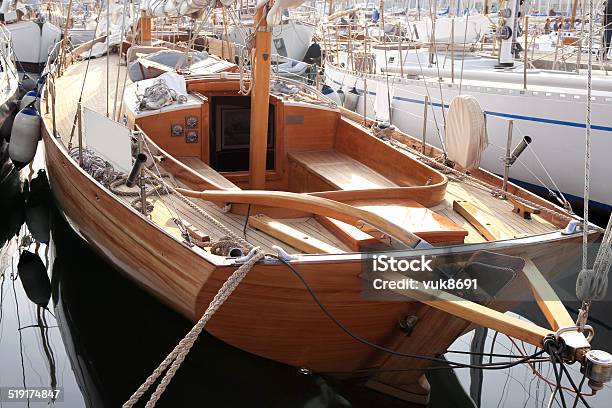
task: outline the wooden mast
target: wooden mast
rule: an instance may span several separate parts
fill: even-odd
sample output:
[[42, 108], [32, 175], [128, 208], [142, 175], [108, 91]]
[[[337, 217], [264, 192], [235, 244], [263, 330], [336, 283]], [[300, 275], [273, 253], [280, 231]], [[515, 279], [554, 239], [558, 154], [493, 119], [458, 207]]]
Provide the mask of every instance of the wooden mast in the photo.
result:
[[576, 18], [577, 8], [578, 4], [578, 0], [573, 0], [570, 22], [572, 30], [574, 27], [574, 26]]
[[140, 16], [140, 45], [151, 45], [152, 41], [151, 26], [151, 19], [146, 13], [143, 9]]
[[[70, 1], [68, 5], [68, 9], [65, 23], [64, 27], [64, 31], [63, 38], [66, 39], [68, 38], [68, 34], [70, 26], [70, 22], [72, 10], [73, 1], [71, 0]], [[68, 46], [66, 40], [63, 41], [61, 52], [60, 60], [63, 64], [65, 60], [65, 55], [67, 51]]]
[[266, 163], [269, 105], [269, 92], [271, 48], [271, 32], [267, 27], [266, 16], [268, 9], [267, 4], [256, 11], [254, 18], [256, 33], [254, 55], [252, 70], [252, 82], [250, 125], [249, 185], [251, 190], [264, 190], [266, 186], [265, 176], [266, 170]]

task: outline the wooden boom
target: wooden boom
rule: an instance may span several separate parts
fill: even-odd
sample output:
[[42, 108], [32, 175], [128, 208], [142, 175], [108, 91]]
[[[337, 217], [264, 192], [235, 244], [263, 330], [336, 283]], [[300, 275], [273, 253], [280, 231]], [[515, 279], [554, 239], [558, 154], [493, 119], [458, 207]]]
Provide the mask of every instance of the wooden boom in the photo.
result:
[[410, 247], [416, 246], [421, 240], [418, 236], [375, 214], [334, 200], [303, 194], [287, 192], [267, 191], [196, 191], [184, 189], [175, 189], [180, 193], [186, 196], [213, 202], [247, 204], [281, 208], [290, 208], [296, 210], [336, 219], [359, 228], [372, 227], [394, 239]]
[[[508, 335], [514, 338], [524, 341], [537, 347], [542, 347], [543, 340], [547, 335], [555, 333], [551, 330], [541, 327], [533, 323], [510, 316], [479, 304], [440, 290], [431, 290], [422, 288], [411, 290], [403, 290], [397, 289], [392, 291], [407, 297], [466, 320]], [[387, 280], [401, 280], [407, 277], [397, 272], [387, 272], [379, 276]]]
[[555, 331], [561, 328], [574, 326], [574, 321], [552, 287], [531, 260], [527, 260], [523, 270], [523, 274], [529, 285], [540, 310], [541, 310], [548, 322]]

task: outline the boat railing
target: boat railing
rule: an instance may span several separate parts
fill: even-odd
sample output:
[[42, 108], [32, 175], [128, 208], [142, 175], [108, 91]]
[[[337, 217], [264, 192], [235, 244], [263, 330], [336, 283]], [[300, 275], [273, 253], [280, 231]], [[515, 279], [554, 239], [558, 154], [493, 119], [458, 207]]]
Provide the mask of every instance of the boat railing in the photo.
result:
[[14, 61], [14, 54], [13, 49], [11, 45], [12, 41], [11, 33], [4, 25], [0, 25], [0, 42], [2, 45], [2, 51], [4, 58], [8, 61]]
[[[282, 77], [291, 79], [312, 85], [315, 85], [319, 83], [319, 65], [315, 63], [309, 63], [275, 53], [276, 54], [271, 54], [271, 66], [274, 74]], [[235, 54], [239, 56], [246, 47], [241, 44], [234, 43]], [[288, 63], [295, 63], [294, 67], [299, 65], [300, 69], [296, 71], [291, 70], [287, 67], [282, 65]]]
[[58, 137], [57, 129], [56, 110], [56, 92], [55, 79], [62, 76], [66, 68], [72, 64], [75, 60], [73, 53], [79, 54], [78, 50], [84, 49], [92, 47], [95, 43], [105, 39], [105, 36], [95, 39], [81, 45], [74, 50], [68, 49], [70, 44], [68, 39], [65, 38], [56, 43], [50, 51], [46, 61], [45, 68], [42, 76], [46, 77], [45, 84], [43, 89], [45, 102], [45, 114], [51, 113], [52, 121], [52, 133], [54, 137]]
[[277, 75], [273, 75], [273, 79], [289, 84], [298, 88], [302, 96], [306, 96], [309, 97], [308, 102], [311, 103], [320, 102], [325, 105], [332, 109], [337, 109], [338, 107], [337, 103], [332, 100], [328, 97], [319, 91], [316, 87], [310, 86], [300, 81], [285, 77], [281, 77]]
[[[493, 58], [497, 57], [498, 51], [497, 41], [486, 41], [492, 36], [484, 34], [476, 41], [461, 43], [454, 41], [440, 41], [440, 39], [416, 38], [412, 30], [399, 24], [394, 32], [377, 35], [372, 35], [372, 28], [379, 29], [366, 22], [355, 22], [347, 23], [325, 22], [321, 27], [326, 58], [328, 62], [338, 61], [338, 55], [342, 52], [348, 53], [348, 61], [352, 66], [353, 55], [363, 54], [375, 49], [383, 48], [399, 50], [400, 55], [407, 55], [412, 48], [428, 48], [432, 54], [442, 49], [452, 54], [457, 53], [457, 59], [461, 59], [461, 54], [468, 48], [477, 52], [481, 55], [489, 54]], [[581, 73], [581, 55], [588, 51], [583, 44], [588, 34], [583, 29], [563, 28], [558, 32], [557, 40], [550, 45], [550, 50], [540, 50], [541, 43], [535, 40], [543, 34], [542, 29], [528, 19], [522, 23], [527, 26], [526, 34], [517, 40], [525, 50], [521, 59], [526, 68], [540, 68], [548, 66], [553, 70]], [[607, 70], [608, 63], [596, 45], [596, 56], [602, 70]], [[604, 26], [594, 28], [593, 36], [596, 44], [600, 43]], [[572, 58], [576, 61], [573, 66], [567, 64]], [[566, 42], [565, 37], [571, 38]]]

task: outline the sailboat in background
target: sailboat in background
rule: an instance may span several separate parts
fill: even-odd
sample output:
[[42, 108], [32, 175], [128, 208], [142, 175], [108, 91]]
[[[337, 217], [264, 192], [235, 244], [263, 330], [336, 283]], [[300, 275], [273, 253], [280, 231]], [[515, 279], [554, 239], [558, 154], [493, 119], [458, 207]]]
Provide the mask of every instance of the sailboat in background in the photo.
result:
[[19, 65], [20, 71], [38, 74], [43, 70], [51, 51], [57, 42], [61, 39], [62, 33], [59, 27], [46, 20], [44, 15], [37, 9], [33, 9], [31, 6], [20, 1], [13, 2], [8, 0], [3, 0], [0, 8], [0, 12], [4, 17], [4, 22], [6, 29], [10, 32], [16, 61]]
[[[476, 98], [486, 115], [490, 146], [483, 154], [482, 167], [494, 173], [503, 175], [509, 135], [515, 142], [528, 135], [532, 141], [528, 150], [511, 169], [511, 178], [539, 192], [549, 192], [563, 205], [580, 203], [583, 195], [583, 181], [581, 172], [568, 170], [582, 167], [583, 135], [585, 127], [586, 75], [582, 74], [529, 68], [526, 52], [522, 52], [521, 61], [515, 58], [515, 48], [527, 39], [520, 36], [520, 21], [524, 25], [524, 18], [516, 18], [520, 9], [518, 1], [510, 0], [504, 10], [504, 18], [497, 18], [495, 46], [497, 57], [484, 56], [479, 50], [484, 43], [483, 36], [488, 30], [482, 15], [440, 18], [423, 17], [421, 21], [411, 22], [406, 32], [399, 35], [387, 34], [379, 41], [360, 42], [357, 36], [369, 37], [361, 23], [356, 23], [349, 37], [346, 26], [336, 27], [344, 36], [340, 47], [334, 46], [334, 23], [323, 29], [329, 31], [325, 64], [325, 83], [337, 91], [357, 93], [360, 98], [353, 110], [371, 119], [377, 119], [382, 105], [390, 104], [391, 114], [389, 121], [399, 129], [411, 135], [422, 135], [426, 142], [444, 150], [448, 110], [451, 102], [457, 95], [469, 95]], [[611, 165], [607, 155], [612, 149], [612, 122], [608, 113], [612, 104], [612, 81], [600, 70], [592, 79], [593, 167], [591, 205], [609, 212], [612, 207], [612, 190], [606, 187]], [[384, 22], [368, 25], [368, 30]]]

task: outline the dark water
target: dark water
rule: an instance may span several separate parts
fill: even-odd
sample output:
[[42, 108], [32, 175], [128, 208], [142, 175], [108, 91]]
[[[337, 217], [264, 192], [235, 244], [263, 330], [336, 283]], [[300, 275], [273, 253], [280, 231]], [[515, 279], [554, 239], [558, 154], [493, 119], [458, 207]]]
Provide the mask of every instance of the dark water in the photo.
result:
[[[0, 403], [0, 407], [32, 406], [85, 407], [119, 407], [142, 382], [191, 327], [191, 323], [164, 306], [124, 277], [89, 248], [68, 226], [55, 209], [49, 197], [44, 174], [24, 169], [21, 175], [13, 172], [0, 186], [0, 246], [2, 250], [0, 269], [0, 386], [26, 387], [63, 387], [63, 401]], [[217, 407], [408, 407], [413, 405], [371, 391], [354, 382], [338, 381], [316, 375], [304, 375], [294, 368], [259, 358], [231, 347], [203, 333], [157, 406], [170, 407], [212, 406]], [[432, 387], [432, 407], [473, 407], [478, 399], [481, 407], [545, 407], [552, 390], [525, 366], [518, 366], [508, 370], [498, 371], [440, 370], [427, 374]], [[610, 302], [595, 304], [593, 314], [597, 335], [594, 346], [612, 351], [612, 332], [609, 326]], [[33, 283], [24, 276], [18, 276], [19, 253], [27, 250], [42, 259], [44, 273]], [[487, 353], [494, 343], [494, 352], [518, 354], [518, 350], [506, 337], [489, 332], [484, 343]], [[608, 387], [589, 400], [591, 407], [612, 407], [612, 389]], [[450, 349], [457, 351], [469, 351], [473, 336], [471, 332], [456, 341]], [[540, 323], [541, 317], [534, 305], [525, 305], [516, 312]], [[469, 363], [468, 355], [447, 354], [447, 359]], [[550, 381], [554, 377], [548, 363], [538, 368]], [[577, 382], [582, 378], [577, 367], [570, 367]], [[570, 407], [574, 399], [566, 392]], [[38, 240], [26, 241], [33, 234]], [[572, 282], [559, 283], [572, 286]]]

